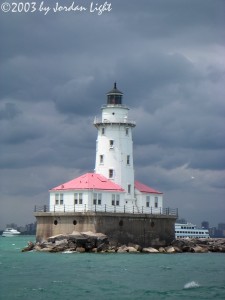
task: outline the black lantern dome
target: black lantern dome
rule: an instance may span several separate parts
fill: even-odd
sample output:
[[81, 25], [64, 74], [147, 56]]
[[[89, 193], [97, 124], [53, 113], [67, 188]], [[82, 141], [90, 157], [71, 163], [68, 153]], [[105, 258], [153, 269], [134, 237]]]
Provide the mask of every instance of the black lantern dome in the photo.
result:
[[110, 91], [107, 93], [107, 104], [110, 105], [122, 105], [122, 99], [123, 93], [117, 89], [116, 82], [114, 84], [114, 88]]

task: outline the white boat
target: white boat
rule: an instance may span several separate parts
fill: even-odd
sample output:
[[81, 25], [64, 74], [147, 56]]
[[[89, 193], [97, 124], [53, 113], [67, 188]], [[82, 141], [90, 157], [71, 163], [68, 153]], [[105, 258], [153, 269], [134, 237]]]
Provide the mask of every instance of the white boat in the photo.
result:
[[20, 232], [15, 229], [11, 228], [6, 228], [2, 234], [3, 237], [9, 237], [16, 236], [22, 233], [20, 233]]
[[196, 225], [194, 225], [191, 223], [184, 223], [186, 224], [179, 223], [175, 223], [175, 237], [176, 239], [183, 238], [210, 238], [209, 232], [208, 229], [200, 229], [196, 228]]

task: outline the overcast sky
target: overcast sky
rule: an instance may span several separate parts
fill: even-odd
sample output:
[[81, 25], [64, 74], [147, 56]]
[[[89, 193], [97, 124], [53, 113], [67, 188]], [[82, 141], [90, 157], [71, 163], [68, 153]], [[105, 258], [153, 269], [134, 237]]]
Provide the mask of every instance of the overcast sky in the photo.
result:
[[[86, 11], [53, 12], [56, 0], [48, 0], [43, 3], [52, 9], [45, 15], [38, 10], [41, 1], [36, 2], [36, 11], [32, 13], [6, 12], [0, 11], [0, 189], [0, 230], [13, 221], [20, 225], [36, 221], [33, 215], [34, 205], [48, 204], [49, 200], [48, 189], [88, 172], [93, 172], [95, 163], [95, 146], [97, 131], [93, 125], [94, 116], [100, 116], [102, 104], [106, 103], [106, 93], [112, 89], [114, 81], [124, 94], [123, 103], [130, 107], [130, 118], [136, 121], [137, 125], [133, 132], [135, 177], [140, 181], [164, 193], [164, 207], [179, 208], [179, 216], [198, 225], [204, 220], [209, 221], [211, 226], [216, 226], [220, 222], [225, 222], [225, 102], [224, 98], [225, 66], [224, 54], [225, 50], [225, 0], [108, 0], [108, 10], [100, 14], [90, 11], [91, 1], [79, 0], [74, 4], [86, 7]], [[61, 0], [60, 4], [70, 6], [73, 1]], [[93, 8], [105, 2], [100, 0], [93, 3]]]

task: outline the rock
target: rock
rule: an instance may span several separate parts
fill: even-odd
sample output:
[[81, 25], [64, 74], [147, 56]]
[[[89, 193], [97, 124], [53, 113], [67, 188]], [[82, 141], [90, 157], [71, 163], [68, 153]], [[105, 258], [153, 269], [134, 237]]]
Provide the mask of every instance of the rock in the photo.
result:
[[20, 251], [24, 252], [33, 250], [45, 252], [66, 252], [64, 251], [89, 252], [126, 253], [126, 252], [133, 253], [141, 252], [146, 253], [172, 253], [191, 252], [195, 253], [218, 252], [225, 253], [225, 238], [213, 239], [181, 239], [175, 240], [169, 245], [165, 246], [161, 246], [158, 250], [152, 247], [147, 247], [143, 248], [139, 245], [132, 243], [118, 247], [111, 239], [109, 243], [108, 237], [104, 234], [100, 233], [95, 233], [90, 231], [79, 233], [81, 232], [73, 231], [72, 234], [61, 234], [49, 237], [46, 241], [38, 242], [35, 244], [31, 242], [28, 242], [28, 246]]
[[167, 246], [169, 247], [165, 247], [166, 254], [167, 253], [176, 253], [176, 251], [174, 247], [172, 246]]
[[39, 251], [41, 251], [42, 247], [41, 249], [40, 245], [35, 245], [34, 248], [34, 250]]
[[34, 244], [33, 242], [28, 242], [28, 246], [22, 249], [22, 252], [25, 252], [33, 250], [35, 245]]
[[68, 236], [72, 235], [73, 236], [82, 236], [82, 234], [81, 233], [77, 231], [73, 231], [71, 235], [70, 233]]
[[200, 253], [204, 253], [208, 252], [208, 249], [197, 245], [198, 246], [192, 247], [190, 248], [191, 252]]
[[55, 243], [56, 246], [63, 245], [67, 245], [68, 244], [68, 240], [67, 239], [63, 239], [61, 240], [56, 240]]
[[128, 247], [125, 245], [120, 246], [117, 250], [117, 253], [123, 253], [128, 252]]
[[67, 239], [68, 237], [68, 236], [63, 234], [59, 234], [59, 235], [52, 236], [47, 239], [48, 243], [49, 242], [55, 243], [55, 241], [64, 240], [62, 239]]
[[108, 244], [102, 243], [103, 244], [98, 245], [97, 250], [97, 252], [105, 251], [108, 250]]
[[165, 248], [161, 247], [157, 250], [161, 253], [165, 253], [166, 252]]
[[76, 250], [77, 252], [84, 253], [85, 252], [85, 248], [81, 247], [77, 247]]
[[174, 248], [177, 254], [178, 253], [182, 253], [183, 252], [179, 247], [175, 246], [174, 247]]
[[134, 248], [139, 252], [141, 252], [142, 248], [141, 246], [137, 244], [130, 243], [129, 242], [128, 247], [133, 247]]
[[117, 251], [114, 249], [108, 249], [107, 252], [110, 253], [115, 253]]
[[142, 251], [144, 253], [158, 253], [160, 252], [156, 249], [152, 247], [146, 247], [148, 248], [143, 248]]
[[137, 253], [140, 251], [137, 251], [137, 249], [133, 247], [129, 246], [128, 245], [127, 249], [129, 253]]
[[52, 248], [40, 248], [39, 252], [51, 252], [52, 250]]

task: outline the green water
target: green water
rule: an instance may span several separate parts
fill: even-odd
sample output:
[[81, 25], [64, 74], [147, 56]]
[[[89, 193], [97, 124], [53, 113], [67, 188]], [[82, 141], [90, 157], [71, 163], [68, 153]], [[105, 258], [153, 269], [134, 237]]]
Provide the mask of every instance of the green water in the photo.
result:
[[72, 253], [74, 254], [56, 253], [21, 252], [21, 248], [25, 246], [29, 240], [34, 241], [36, 237], [20, 236], [19, 237], [7, 238], [0, 237], [0, 300], [11, 300], [18, 299], [29, 300], [47, 300], [96, 299], [174, 299], [225, 299], [225, 254], [208, 253], [202, 254], [116, 254]]

